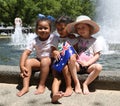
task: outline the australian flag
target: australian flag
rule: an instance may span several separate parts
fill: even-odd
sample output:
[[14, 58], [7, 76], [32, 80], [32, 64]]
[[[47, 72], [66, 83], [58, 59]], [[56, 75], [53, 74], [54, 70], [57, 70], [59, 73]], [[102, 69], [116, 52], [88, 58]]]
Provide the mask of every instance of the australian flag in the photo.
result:
[[69, 59], [71, 56], [72, 55], [76, 53], [75, 49], [66, 41], [63, 45], [62, 51], [60, 55], [61, 55], [60, 59], [61, 60], [57, 61], [54, 62], [52, 68], [53, 66], [53, 69], [59, 72], [61, 72], [64, 67], [67, 63]]

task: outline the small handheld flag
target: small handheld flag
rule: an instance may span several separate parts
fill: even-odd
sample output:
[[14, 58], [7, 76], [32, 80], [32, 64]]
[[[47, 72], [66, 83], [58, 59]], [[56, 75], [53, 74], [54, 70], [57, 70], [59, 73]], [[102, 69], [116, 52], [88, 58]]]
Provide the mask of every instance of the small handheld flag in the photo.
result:
[[74, 48], [66, 41], [63, 46], [61, 54], [60, 53], [61, 56], [59, 61], [55, 61], [53, 64], [52, 68], [53, 66], [53, 70], [54, 69], [59, 72], [61, 72], [64, 67], [67, 63], [70, 57], [74, 54], [76, 54], [76, 52]]

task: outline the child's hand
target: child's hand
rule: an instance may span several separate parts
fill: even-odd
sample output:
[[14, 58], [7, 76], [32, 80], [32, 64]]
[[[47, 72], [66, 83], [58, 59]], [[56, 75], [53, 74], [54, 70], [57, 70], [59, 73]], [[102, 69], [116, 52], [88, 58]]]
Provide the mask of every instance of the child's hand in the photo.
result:
[[21, 70], [22, 70], [20, 74], [22, 78], [28, 77], [28, 71], [26, 67], [22, 67]]
[[60, 52], [58, 51], [54, 51], [54, 56], [53, 54], [54, 57], [57, 61], [60, 60]]

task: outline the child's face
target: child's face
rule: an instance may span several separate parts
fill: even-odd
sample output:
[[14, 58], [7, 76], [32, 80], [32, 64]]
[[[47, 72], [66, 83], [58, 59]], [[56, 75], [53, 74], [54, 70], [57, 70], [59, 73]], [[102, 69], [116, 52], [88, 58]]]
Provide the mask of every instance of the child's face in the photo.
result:
[[44, 40], [48, 38], [50, 34], [50, 27], [48, 22], [46, 21], [41, 21], [38, 23], [37, 32], [38, 36], [42, 39]]
[[86, 24], [82, 23], [75, 25], [75, 28], [78, 34], [85, 38], [89, 38], [91, 36], [90, 33], [90, 26]]
[[56, 24], [56, 27], [57, 31], [60, 35], [60, 37], [66, 37], [67, 36], [66, 25], [65, 23], [58, 23], [60, 24]]

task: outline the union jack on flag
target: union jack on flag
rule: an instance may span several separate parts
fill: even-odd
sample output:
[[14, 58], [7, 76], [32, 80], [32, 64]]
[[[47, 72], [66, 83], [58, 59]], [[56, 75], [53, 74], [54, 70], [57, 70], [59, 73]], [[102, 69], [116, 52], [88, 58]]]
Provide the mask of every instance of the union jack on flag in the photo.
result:
[[68, 50], [70, 46], [70, 44], [66, 41], [64, 45], [63, 46], [62, 50], [61, 55], [64, 55], [66, 50]]
[[66, 41], [63, 46], [60, 59], [59, 61], [55, 61], [53, 64], [52, 68], [59, 72], [61, 72], [64, 67], [67, 63], [69, 59], [72, 55], [76, 53], [76, 52], [72, 46]]

